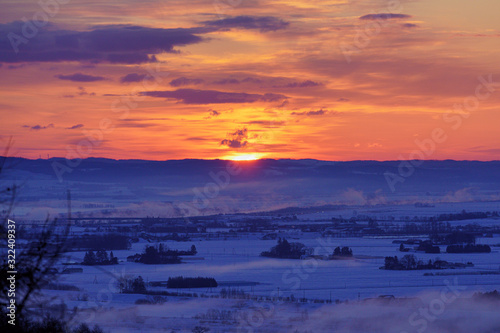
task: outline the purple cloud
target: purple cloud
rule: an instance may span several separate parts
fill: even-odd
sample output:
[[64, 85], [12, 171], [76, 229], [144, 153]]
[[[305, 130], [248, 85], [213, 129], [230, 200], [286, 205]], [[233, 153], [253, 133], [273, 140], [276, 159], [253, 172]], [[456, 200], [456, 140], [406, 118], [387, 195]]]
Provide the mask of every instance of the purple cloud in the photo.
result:
[[299, 82], [293, 82], [286, 85], [285, 86], [285, 87], [290, 88], [297, 88], [312, 87], [321, 85], [322, 84], [309, 80], [305, 80], [307, 81]]
[[215, 84], [219, 84], [223, 85], [228, 84], [239, 84], [240, 82], [239, 80], [232, 78], [224, 78], [226, 79], [222, 79], [212, 82]]
[[174, 87], [177, 87], [189, 85], [196, 85], [200, 84], [204, 82], [202, 79], [192, 79], [184, 77], [180, 77], [170, 81], [170, 83], [169, 84]]
[[410, 15], [402, 14], [384, 13], [380, 13], [378, 14], [368, 14], [360, 17], [359, 19], [364, 20], [381, 20], [394, 19], [398, 19], [411, 18], [411, 16]]
[[227, 138], [221, 141], [219, 145], [224, 145], [230, 148], [236, 148], [234, 149], [244, 148], [248, 143], [247, 138], [248, 140], [248, 132], [247, 128], [242, 128], [244, 129], [237, 129], [235, 132], [227, 134]]
[[325, 115], [330, 113], [330, 111], [322, 109], [318, 110], [316, 110], [301, 112], [294, 112], [290, 113], [293, 115], [306, 116], [320, 116]]
[[179, 100], [186, 104], [209, 104], [232, 103], [253, 103], [258, 101], [271, 102], [283, 100], [287, 98], [285, 95], [268, 93], [263, 95], [259, 94], [238, 93], [230, 92], [223, 92], [212, 90], [179, 89], [174, 91], [155, 91], [143, 92], [142, 95], [161, 98], [170, 98]]
[[28, 128], [31, 130], [41, 130], [50, 128], [54, 128], [54, 125], [51, 123], [46, 126], [36, 125], [34, 126], [24, 125], [21, 127]]
[[120, 82], [122, 83], [141, 82], [145, 79], [152, 79], [152, 77], [150, 75], [146, 74], [130, 73], [120, 78]]
[[262, 83], [262, 80], [256, 78], [248, 77], [244, 79], [240, 82], [248, 83], [252, 83], [257, 84]]
[[216, 110], [210, 109], [209, 111], [209, 115], [215, 117], [219, 116], [221, 114], [220, 112]]
[[415, 24], [410, 23], [409, 23], [402, 24], [403, 27], [408, 28], [414, 28], [419, 27]]
[[270, 16], [259, 17], [257, 16], [237, 16], [235, 17], [231, 17], [218, 20], [208, 21], [203, 22], [206, 26], [210, 27], [214, 27], [223, 29], [225, 28], [229, 29], [232, 28], [253, 29], [257, 29], [263, 32], [267, 32], [274, 31], [287, 28], [289, 23], [278, 18]]
[[76, 74], [64, 75], [56, 75], [55, 77], [62, 80], [67, 80], [75, 82], [92, 82], [105, 80], [105, 78], [100, 76], [96, 76], [88, 75], [80, 73], [74, 73]]
[[50, 62], [73, 61], [97, 63], [102, 62], [129, 64], [137, 64], [157, 61], [155, 55], [163, 52], [178, 53], [175, 47], [198, 43], [204, 40], [194, 33], [204, 33], [199, 29], [172, 29], [150, 28], [138, 26], [113, 25], [99, 28], [89, 31], [77, 31], [46, 29], [40, 29], [35, 39], [30, 39], [28, 43], [16, 42], [13, 47], [11, 41], [14, 35], [22, 37], [22, 27], [24, 23], [20, 21], [0, 25], [0, 62], [14, 63], [27, 62]]
[[84, 125], [82, 124], [79, 124], [75, 125], [65, 128], [70, 130], [77, 129], [84, 127]]

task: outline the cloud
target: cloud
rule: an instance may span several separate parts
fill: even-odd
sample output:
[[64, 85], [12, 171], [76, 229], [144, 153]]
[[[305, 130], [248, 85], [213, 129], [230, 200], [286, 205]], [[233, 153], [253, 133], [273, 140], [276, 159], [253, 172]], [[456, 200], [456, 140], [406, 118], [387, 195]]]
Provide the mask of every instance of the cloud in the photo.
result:
[[96, 95], [95, 92], [90, 92], [90, 93], [86, 91], [87, 90], [83, 87], [78, 87], [78, 93], [76, 93], [80, 96], [86, 96], [84, 95], [94, 96]]
[[174, 47], [200, 43], [203, 39], [195, 34], [195, 29], [167, 29], [125, 25], [113, 25], [101, 27], [88, 31], [78, 31], [45, 29], [39, 29], [36, 38], [31, 38], [28, 43], [19, 42], [19, 38], [23, 38], [22, 29], [24, 22], [17, 21], [6, 24], [0, 24], [0, 62], [14, 63], [27, 62], [52, 62], [73, 61], [97, 63], [103, 62], [129, 64], [137, 64], [157, 61], [154, 55], [164, 52], [179, 53]]
[[312, 87], [321, 85], [322, 84], [309, 80], [305, 80], [307, 81], [297, 82], [293, 82], [286, 85], [285, 86], [285, 87], [290, 88], [297, 88]]
[[145, 79], [150, 80], [154, 79], [150, 75], [146, 74], [130, 73], [120, 78], [120, 82], [122, 83], [141, 82]]
[[208, 139], [200, 137], [190, 137], [186, 138], [186, 140], [193, 141], [204, 141], [208, 140]]
[[241, 81], [241, 82], [248, 83], [253, 83], [257, 84], [262, 83], [262, 80], [255, 78], [250, 77], [246, 77], [246, 78]]
[[220, 112], [216, 110], [210, 109], [209, 111], [209, 115], [215, 117], [219, 116], [221, 114]]
[[261, 127], [268, 128], [277, 128], [286, 124], [286, 122], [285, 121], [267, 120], [254, 120], [256, 121], [252, 121], [244, 122], [244, 124], [251, 125], [260, 125]]
[[364, 20], [379, 20], [396, 19], [400, 19], [411, 18], [411, 15], [402, 14], [384, 13], [381, 13], [377, 14], [368, 14], [360, 17], [359, 19]]
[[454, 34], [454, 36], [467, 37], [500, 37], [500, 34], [496, 33], [497, 34], [487, 34], [477, 33], [473, 34], [467, 33], [456, 33], [458, 34]]
[[54, 128], [54, 126], [52, 123], [45, 126], [37, 125], [33, 126], [25, 125], [21, 126], [24, 128], [29, 128], [31, 130], [42, 130], [50, 128]]
[[76, 74], [65, 75], [59, 74], [61, 75], [56, 75], [55, 77], [61, 80], [66, 80], [76, 82], [92, 82], [105, 80], [105, 78], [100, 76], [96, 76], [88, 75], [80, 73], [74, 73]]
[[139, 121], [162, 121], [166, 120], [171, 121], [172, 119], [173, 118], [162, 117], [158, 117], [156, 118], [128, 118], [120, 120], [125, 122], [128, 121], [134, 122]]
[[278, 18], [270, 16], [265, 16], [261, 17], [255, 16], [238, 16], [234, 17], [231, 17], [218, 20], [208, 21], [203, 22], [206, 26], [210, 27], [214, 27], [224, 29], [224, 28], [231, 29], [229, 28], [254, 29], [259, 30], [262, 32], [267, 32], [274, 31], [287, 28], [289, 23]]
[[[360, 53], [356, 55], [356, 62], [351, 66], [345, 66], [345, 59], [338, 60], [327, 57], [312, 55], [307, 57], [302, 68], [310, 70], [310, 75], [318, 74], [328, 77], [341, 77], [358, 82], [363, 82], [364, 87], [368, 87], [377, 93], [372, 93], [367, 89], [360, 90], [338, 89], [332, 89], [324, 94], [330, 99], [334, 100], [340, 98], [346, 98], [357, 103], [366, 102], [372, 105], [389, 105], [388, 101], [391, 97], [398, 96], [399, 103], [409, 103], [412, 107], [423, 106], [432, 108], [449, 105], [448, 97], [467, 96], [471, 93], [470, 82], [470, 77], [476, 77], [477, 68], [455, 58], [445, 57], [437, 57], [432, 61], [424, 58], [393, 55], [390, 60], [381, 56], [383, 50], [386, 46], [377, 47], [371, 44], [373, 51], [366, 53]], [[406, 36], [404, 38], [390, 41], [391, 47], [404, 47], [418, 43], [410, 37]], [[416, 79], [404, 84], [397, 84], [393, 77], [417, 77]], [[428, 100], [425, 104], [418, 99], [422, 96], [433, 96], [432, 107]], [[380, 73], [375, 76], [370, 73]]]
[[180, 77], [170, 81], [170, 83], [169, 84], [174, 87], [186, 86], [187, 85], [196, 85], [200, 84], [204, 82], [204, 80], [200, 79], [192, 79], [184, 77]]
[[248, 132], [247, 128], [242, 128], [244, 129], [238, 129], [234, 132], [232, 133], [228, 133], [225, 139], [220, 142], [220, 145], [224, 145], [230, 148], [234, 148], [237, 149], [246, 147], [248, 143], [247, 138], [248, 140]]
[[258, 101], [269, 102], [280, 101], [286, 99], [286, 96], [279, 94], [267, 93], [263, 95], [259, 94], [238, 93], [232, 92], [224, 92], [212, 90], [179, 89], [174, 91], [155, 91], [143, 92], [142, 95], [161, 98], [170, 98], [179, 100], [186, 104], [209, 104], [232, 103], [253, 103]]
[[418, 25], [410, 23], [406, 23], [401, 25], [405, 28], [414, 28], [418, 27]]
[[325, 115], [331, 113], [329, 110], [319, 109], [321, 110], [316, 110], [301, 112], [294, 112], [290, 113], [293, 115], [306, 116], [320, 116]]
[[487, 148], [483, 146], [479, 146], [477, 147], [473, 147], [467, 150], [470, 152], [475, 152], [491, 154], [500, 154], [500, 148]]
[[22, 68], [26, 66], [23, 64], [19, 64], [21, 65], [10, 65], [7, 67], [10, 71], [11, 70]]
[[70, 127], [65, 128], [67, 129], [71, 129], [69, 130], [78, 129], [84, 127], [84, 125], [82, 124], [78, 124]]
[[215, 84], [223, 84], [221, 85], [228, 84], [239, 84], [240, 82], [239, 80], [232, 78], [224, 78], [226, 79], [222, 79], [217, 81], [212, 82]]
[[124, 128], [146, 128], [158, 126], [158, 124], [151, 123], [147, 123], [131, 121], [122, 120], [118, 125], [117, 123], [117, 127]]

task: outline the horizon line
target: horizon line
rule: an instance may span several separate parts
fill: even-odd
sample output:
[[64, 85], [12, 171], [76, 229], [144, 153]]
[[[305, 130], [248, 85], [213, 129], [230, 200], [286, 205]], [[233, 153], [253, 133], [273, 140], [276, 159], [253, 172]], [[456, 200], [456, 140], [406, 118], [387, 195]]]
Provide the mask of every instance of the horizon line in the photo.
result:
[[[87, 160], [96, 159], [118, 161], [136, 161], [157, 162], [180, 161], [217, 161], [240, 162], [249, 163], [247, 162], [264, 161], [268, 160], [275, 161], [285, 160], [294, 161], [300, 161], [309, 160], [321, 162], [332, 162], [336, 163], [349, 162], [399, 162], [406, 161], [443, 162], [447, 161], [460, 162], [500, 162], [500, 159], [485, 160], [457, 159], [447, 158], [449, 159], [411, 159], [389, 160], [362, 159], [344, 160], [326, 160], [311, 158], [259, 158], [252, 160], [235, 160], [220, 158], [181, 158], [161, 160], [131, 158], [123, 159], [119, 159], [107, 157], [87, 157], [85, 158], [81, 158], [82, 161]], [[13, 158], [33, 161], [68, 160], [76, 160], [63, 157], [35, 158], [31, 158], [19, 156], [4, 156], [0, 155], [0, 158], [5, 159]]]

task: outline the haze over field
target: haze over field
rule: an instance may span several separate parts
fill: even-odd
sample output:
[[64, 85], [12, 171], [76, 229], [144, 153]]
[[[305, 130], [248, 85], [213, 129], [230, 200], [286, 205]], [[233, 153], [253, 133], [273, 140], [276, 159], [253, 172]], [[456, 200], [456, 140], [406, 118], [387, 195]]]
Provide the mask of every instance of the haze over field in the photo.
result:
[[141, 217], [146, 216], [176, 217], [225, 213], [266, 211], [290, 207], [300, 207], [334, 205], [358, 206], [430, 204], [445, 203], [500, 202], [500, 162], [446, 161], [412, 161], [418, 168], [407, 162], [383, 162], [369, 161], [335, 162], [312, 160], [262, 160], [237, 162], [217, 160], [191, 160], [157, 161], [93, 159], [81, 160], [77, 167], [65, 170], [70, 163], [62, 159], [36, 160], [9, 158], [4, 166], [3, 179], [23, 184], [19, 196], [18, 212], [26, 218], [42, 220], [49, 214], [65, 213], [66, 208], [64, 192], [68, 187], [72, 190], [73, 210], [82, 216], [104, 217], [117, 216]]

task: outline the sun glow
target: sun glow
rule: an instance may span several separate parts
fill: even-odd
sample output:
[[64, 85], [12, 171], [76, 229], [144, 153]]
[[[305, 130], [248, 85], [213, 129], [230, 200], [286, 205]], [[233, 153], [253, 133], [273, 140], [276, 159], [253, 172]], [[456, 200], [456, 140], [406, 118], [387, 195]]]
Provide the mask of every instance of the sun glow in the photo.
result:
[[262, 158], [263, 154], [253, 153], [249, 154], [238, 154], [225, 156], [222, 158], [226, 160], [239, 161], [250, 161], [257, 160], [261, 158]]

